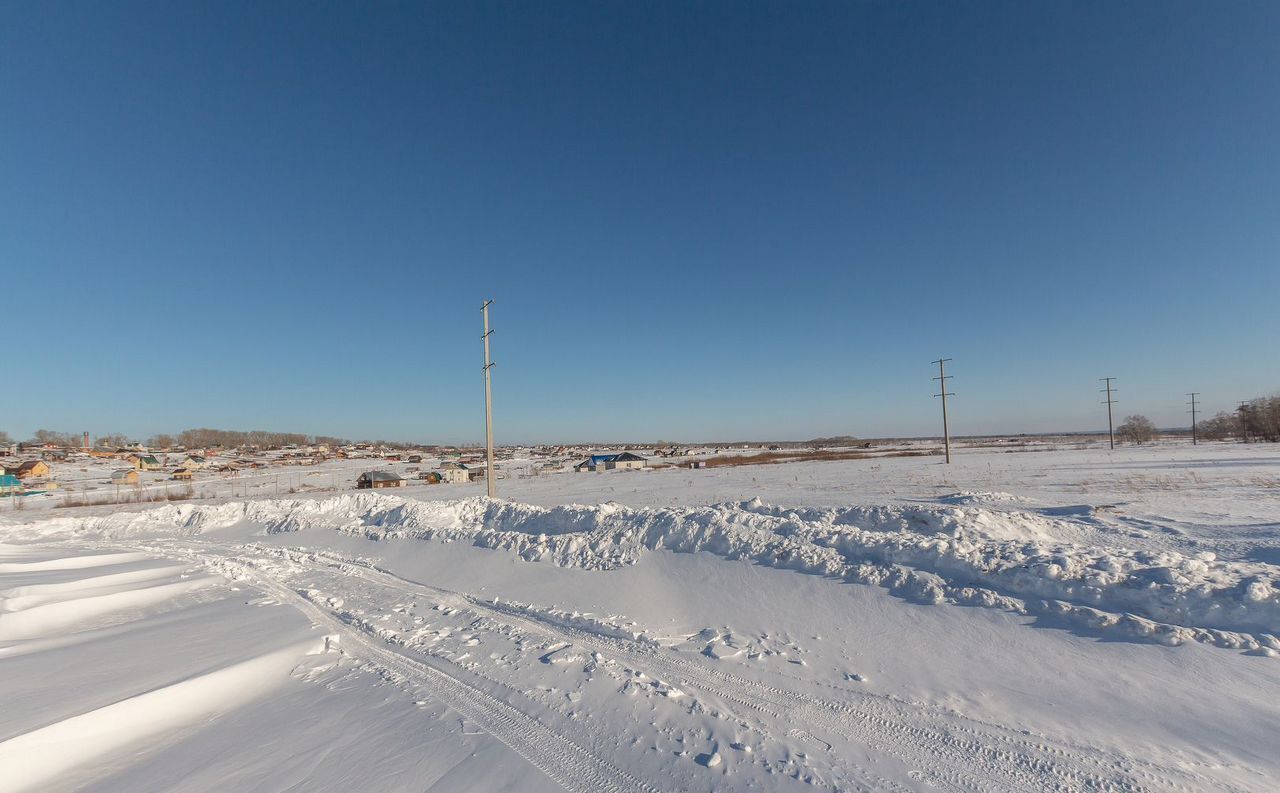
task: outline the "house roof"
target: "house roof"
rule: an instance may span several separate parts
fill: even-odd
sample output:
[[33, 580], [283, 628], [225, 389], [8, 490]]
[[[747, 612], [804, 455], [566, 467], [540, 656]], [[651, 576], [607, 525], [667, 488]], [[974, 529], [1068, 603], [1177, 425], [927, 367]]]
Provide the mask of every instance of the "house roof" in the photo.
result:
[[136, 472], [132, 469], [120, 469], [112, 472], [111, 477], [113, 479], [120, 479], [129, 477], [131, 474], [136, 476]]
[[595, 465], [601, 462], [610, 462], [627, 461], [644, 460], [645, 458], [630, 452], [621, 452], [623, 453], [601, 454], [595, 454], [590, 456], [584, 463], [591, 465]]
[[158, 459], [151, 455], [140, 455], [140, 461], [147, 464], [158, 465], [160, 464]]
[[362, 474], [359, 478], [371, 481], [397, 481], [402, 479], [400, 476], [392, 472], [382, 471], [370, 471]]

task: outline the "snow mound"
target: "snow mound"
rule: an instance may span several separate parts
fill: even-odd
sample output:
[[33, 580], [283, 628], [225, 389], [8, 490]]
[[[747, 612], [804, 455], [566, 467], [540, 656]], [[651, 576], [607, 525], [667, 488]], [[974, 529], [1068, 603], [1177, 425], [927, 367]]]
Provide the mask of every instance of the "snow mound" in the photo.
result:
[[[678, 508], [630, 508], [618, 505], [538, 507], [481, 498], [428, 502], [377, 493], [355, 493], [323, 499], [259, 500], [206, 506], [185, 504], [95, 518], [60, 518], [29, 526], [30, 530], [113, 536], [171, 532], [194, 534], [249, 522], [271, 533], [322, 529], [354, 534], [374, 540], [458, 541], [512, 553], [523, 559], [602, 571], [636, 563], [649, 551], [700, 552], [884, 587], [905, 598], [927, 604], [956, 603], [1012, 610], [1087, 629], [1169, 644], [1199, 641], [1241, 649], [1280, 648], [1280, 596], [1275, 567], [1259, 563], [1221, 561], [1206, 555], [1092, 548], [1057, 539], [1074, 536], [1069, 518], [965, 505], [859, 506], [831, 508], [786, 508], [753, 501]], [[718, 641], [711, 653], [733, 653], [733, 642]], [[553, 615], [572, 623], [580, 617]]]

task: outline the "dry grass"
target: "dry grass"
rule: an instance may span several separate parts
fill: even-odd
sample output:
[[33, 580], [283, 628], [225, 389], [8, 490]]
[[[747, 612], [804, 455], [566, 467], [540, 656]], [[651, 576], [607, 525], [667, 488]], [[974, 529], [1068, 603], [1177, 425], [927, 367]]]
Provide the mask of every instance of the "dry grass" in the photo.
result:
[[123, 492], [118, 497], [114, 494], [97, 496], [68, 494], [55, 508], [64, 508], [118, 504], [169, 502], [190, 500], [196, 497], [193, 487], [189, 485], [181, 488], [166, 488], [162, 491], [149, 492], [142, 489]]

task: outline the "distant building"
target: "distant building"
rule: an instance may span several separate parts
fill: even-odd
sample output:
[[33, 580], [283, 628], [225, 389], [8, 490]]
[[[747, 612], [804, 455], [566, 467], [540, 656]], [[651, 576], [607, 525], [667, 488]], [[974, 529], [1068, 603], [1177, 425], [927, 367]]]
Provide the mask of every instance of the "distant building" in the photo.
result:
[[188, 454], [184, 461], [183, 467], [189, 470], [199, 470], [204, 468], [207, 464], [207, 460], [204, 456], [193, 454]]
[[454, 484], [461, 484], [470, 482], [472, 478], [472, 472], [468, 467], [460, 463], [452, 463], [442, 469], [442, 478], [445, 483]]
[[415, 455], [417, 454], [408, 456], [407, 462], [411, 464], [418, 464], [422, 463], [423, 459], [421, 455]]
[[403, 487], [406, 481], [395, 473], [384, 471], [370, 471], [361, 474], [357, 479], [357, 489], [363, 489], [397, 487]]
[[111, 483], [115, 485], [136, 485], [140, 482], [137, 469], [121, 469], [113, 472], [111, 476]]
[[9, 474], [0, 474], [0, 497], [18, 495], [22, 493], [24, 487], [22, 483], [16, 476]]
[[576, 472], [590, 471], [599, 472], [611, 470], [643, 469], [647, 464], [647, 459], [629, 452], [615, 454], [605, 454], [593, 455], [574, 466]]
[[156, 471], [162, 468], [160, 461], [155, 456], [135, 453], [129, 455], [125, 459], [134, 466], [135, 470], [146, 471]]
[[50, 466], [44, 460], [29, 460], [21, 463], [16, 466], [6, 466], [4, 470], [5, 474], [13, 476], [20, 480], [45, 478], [49, 476], [51, 472]]
[[171, 478], [174, 480], [183, 481], [191, 481], [194, 475], [193, 471], [185, 467], [183, 468], [179, 468], [174, 471]]
[[426, 481], [429, 484], [439, 484], [444, 480], [440, 472], [432, 471], [430, 472], [422, 472], [417, 475], [417, 479]]

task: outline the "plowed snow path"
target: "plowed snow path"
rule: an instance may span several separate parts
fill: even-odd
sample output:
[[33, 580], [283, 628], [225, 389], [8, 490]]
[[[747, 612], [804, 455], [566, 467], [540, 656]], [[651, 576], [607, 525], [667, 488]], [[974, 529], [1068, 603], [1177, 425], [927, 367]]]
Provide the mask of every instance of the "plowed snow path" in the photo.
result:
[[1143, 791], [1242, 790], [1198, 773], [1189, 762], [1167, 767], [1086, 743], [1005, 728], [937, 708], [890, 697], [842, 690], [828, 698], [814, 695], [812, 683], [776, 674], [765, 683], [718, 667], [711, 659], [694, 658], [657, 645], [570, 626], [473, 596], [408, 580], [383, 570], [331, 554], [256, 546], [225, 547], [185, 539], [141, 548], [153, 553], [181, 556], [247, 582], [302, 610], [316, 623], [342, 636], [344, 649], [403, 685], [420, 688], [483, 728], [570, 791], [658, 790], [626, 770], [627, 754], [597, 728], [560, 718], [520, 692], [518, 676], [505, 680], [501, 669], [468, 665], [465, 670], [439, 655], [428, 654], [351, 616], [361, 598], [370, 606], [423, 596], [446, 608], [465, 611], [516, 632], [563, 645], [575, 645], [694, 694], [706, 707], [731, 710], [733, 717], [778, 741], [807, 747], [810, 754], [824, 754], [836, 787], [882, 790], [933, 789], [955, 791], [1102, 790]]

